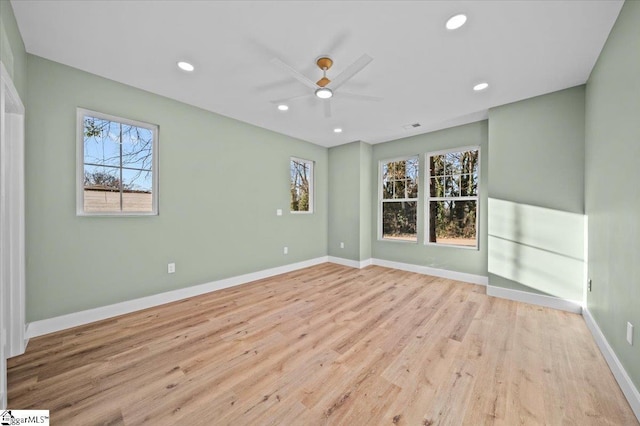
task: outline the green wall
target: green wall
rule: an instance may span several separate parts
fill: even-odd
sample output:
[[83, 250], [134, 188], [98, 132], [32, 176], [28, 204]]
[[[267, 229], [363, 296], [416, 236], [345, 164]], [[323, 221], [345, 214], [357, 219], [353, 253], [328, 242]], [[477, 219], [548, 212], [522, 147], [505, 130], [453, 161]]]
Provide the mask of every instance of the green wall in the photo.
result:
[[[587, 83], [586, 101], [586, 212], [588, 219], [588, 271], [593, 281], [591, 293], [587, 293], [587, 307], [636, 386], [640, 390], [640, 188], [640, 1], [626, 1]], [[634, 342], [633, 347], [626, 342], [626, 322], [634, 324]]]
[[370, 259], [372, 256], [372, 240], [371, 236], [372, 216], [371, 206], [372, 200], [372, 167], [371, 169], [373, 150], [373, 146], [361, 141], [360, 146], [360, 229], [360, 260]]
[[[351, 260], [359, 261], [371, 258], [371, 247], [370, 226], [371, 222], [370, 207], [370, 170], [372, 147], [368, 144], [360, 141], [329, 148], [329, 220], [328, 255]], [[340, 242], [344, 243], [344, 248], [340, 247]]]
[[489, 157], [489, 197], [579, 214], [584, 213], [584, 118], [585, 86], [578, 86], [572, 88], [493, 108], [489, 112], [489, 142], [491, 149]]
[[[487, 121], [478, 122], [380, 144], [373, 145], [371, 169], [371, 213], [372, 257], [381, 259], [485, 276], [487, 272], [487, 165], [488, 144]], [[425, 204], [422, 195], [418, 201], [418, 243], [386, 240], [378, 240], [379, 213], [378, 215], [378, 195], [379, 161], [388, 159], [419, 154], [420, 162], [420, 173], [424, 172], [425, 153], [433, 151], [476, 145], [481, 147], [479, 234], [479, 250], [472, 249], [424, 245], [425, 215]], [[424, 176], [420, 175], [419, 193], [424, 195]]]
[[[328, 255], [358, 261], [360, 256], [360, 141], [329, 148], [329, 214]], [[340, 242], [344, 242], [344, 248], [340, 249]]]
[[[218, 115], [28, 54], [28, 83], [26, 133], [27, 321], [33, 321], [301, 261], [327, 255], [328, 156], [327, 149]], [[75, 211], [76, 106], [159, 125], [159, 217], [77, 217]], [[289, 213], [289, 162], [291, 155], [315, 161], [315, 210], [314, 214], [294, 215]], [[167, 275], [167, 264], [176, 261], [176, 274]], [[289, 246], [289, 255], [283, 255], [283, 246]], [[275, 216], [278, 208], [284, 211], [284, 216]]]
[[584, 129], [585, 86], [572, 88], [494, 108], [489, 111], [489, 179], [488, 268], [490, 285], [548, 295], [582, 302], [584, 279]]
[[0, 59], [5, 66], [14, 84], [23, 103], [26, 104], [25, 100], [26, 96], [26, 81], [27, 77], [26, 72], [26, 54], [24, 44], [17, 25], [11, 4], [8, 0], [0, 0]]

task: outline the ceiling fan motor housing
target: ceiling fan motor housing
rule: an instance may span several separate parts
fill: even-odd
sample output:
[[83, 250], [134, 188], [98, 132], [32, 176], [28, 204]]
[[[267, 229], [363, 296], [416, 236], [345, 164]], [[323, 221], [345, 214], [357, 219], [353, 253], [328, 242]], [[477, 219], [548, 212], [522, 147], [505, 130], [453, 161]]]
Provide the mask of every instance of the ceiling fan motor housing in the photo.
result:
[[333, 63], [332, 59], [326, 56], [321, 56], [316, 60], [317, 65], [323, 72], [323, 77], [315, 83], [320, 87], [324, 87], [332, 81], [326, 77], [326, 71], [332, 67]]
[[316, 62], [319, 68], [324, 71], [330, 69], [333, 64], [333, 60], [327, 56], [322, 56], [318, 58]]

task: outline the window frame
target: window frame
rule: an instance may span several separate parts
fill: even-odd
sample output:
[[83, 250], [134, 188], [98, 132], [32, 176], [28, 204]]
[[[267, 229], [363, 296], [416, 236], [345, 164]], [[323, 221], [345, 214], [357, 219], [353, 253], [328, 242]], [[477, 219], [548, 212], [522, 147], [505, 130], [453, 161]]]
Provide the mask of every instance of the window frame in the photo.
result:
[[[115, 217], [148, 216], [156, 216], [159, 214], [158, 209], [158, 190], [159, 186], [158, 177], [159, 151], [158, 153], [159, 137], [159, 126], [157, 125], [117, 116], [79, 107], [76, 111], [76, 216], [106, 216]], [[122, 211], [87, 212], [84, 209], [84, 118], [87, 116], [142, 128], [149, 130], [153, 134], [152, 149], [151, 173], [152, 175], [152, 210], [148, 212]]]
[[[419, 234], [418, 226], [420, 222], [420, 169], [420, 154], [413, 154], [409, 155], [378, 160], [378, 213], [377, 236], [378, 241], [398, 243], [415, 244], [419, 242]], [[384, 165], [389, 163], [409, 160], [410, 159], [416, 159], [418, 163], [418, 176], [417, 180], [418, 188], [418, 193], [416, 198], [393, 199], [383, 199], [383, 169]], [[383, 229], [383, 202], [416, 202], [416, 241], [410, 240], [384, 238]]]
[[309, 211], [295, 211], [291, 210], [291, 193], [289, 193], [289, 210], [291, 214], [313, 214], [315, 207], [314, 198], [315, 188], [315, 161], [311, 160], [304, 159], [299, 157], [291, 156], [289, 162], [289, 182], [291, 186], [291, 163], [294, 161], [301, 162], [307, 164], [309, 164], [310, 168], [309, 179]]
[[[424, 166], [425, 172], [423, 177], [425, 186], [424, 207], [425, 214], [424, 243], [427, 246], [456, 248], [470, 250], [479, 250], [480, 238], [479, 222], [481, 201], [480, 196], [481, 190], [481, 147], [478, 145], [473, 145], [434, 151], [425, 153], [424, 160]], [[474, 150], [478, 151], [477, 186], [477, 194], [473, 196], [447, 197], [431, 197], [431, 174], [429, 168], [429, 158], [433, 156], [446, 154], [456, 152], [472, 151]], [[476, 204], [476, 216], [475, 220], [476, 238], [476, 242], [475, 246], [470, 246], [451, 244], [446, 244], [429, 241], [430, 213], [431, 201], [462, 201], [475, 200]]]

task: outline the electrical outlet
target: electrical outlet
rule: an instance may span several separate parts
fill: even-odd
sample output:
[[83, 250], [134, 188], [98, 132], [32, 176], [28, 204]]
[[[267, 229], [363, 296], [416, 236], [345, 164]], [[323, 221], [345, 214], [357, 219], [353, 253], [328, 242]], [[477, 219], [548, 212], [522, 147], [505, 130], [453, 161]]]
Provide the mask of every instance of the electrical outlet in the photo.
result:
[[589, 279], [588, 282], [588, 291], [591, 292], [592, 288], [592, 279]]
[[284, 247], [283, 252], [283, 254], [286, 254], [284, 255], [288, 254], [288, 247]]
[[345, 245], [344, 242], [340, 242], [340, 248], [343, 249], [344, 249]]
[[631, 345], [633, 345], [633, 325], [629, 322], [627, 322], [626, 338], [628, 343]]
[[282, 209], [277, 209], [276, 211], [276, 215], [278, 216], [282, 216], [283, 212]]
[[175, 263], [168, 263], [168, 273], [170, 274], [175, 273], [176, 269], [176, 267]]

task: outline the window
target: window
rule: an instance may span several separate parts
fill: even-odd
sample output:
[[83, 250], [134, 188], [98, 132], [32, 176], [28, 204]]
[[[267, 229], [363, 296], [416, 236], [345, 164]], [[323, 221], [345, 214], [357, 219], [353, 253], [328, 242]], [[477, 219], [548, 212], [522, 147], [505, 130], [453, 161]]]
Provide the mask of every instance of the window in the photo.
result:
[[313, 163], [312, 161], [295, 158], [291, 158], [290, 163], [290, 191], [291, 195], [290, 204], [290, 211], [293, 213], [313, 213]]
[[112, 116], [78, 108], [77, 118], [78, 122], [78, 166], [77, 214], [82, 215], [157, 215], [157, 158], [158, 130], [157, 126]]
[[417, 212], [418, 190], [418, 174], [419, 164], [418, 157], [414, 156], [406, 159], [381, 161], [380, 183], [381, 235], [383, 239], [417, 242]]
[[443, 152], [427, 154], [426, 162], [429, 172], [427, 178], [428, 191], [426, 196], [427, 222], [426, 228], [428, 233], [427, 243], [477, 248], [478, 199], [479, 179], [479, 147], [473, 147]]

